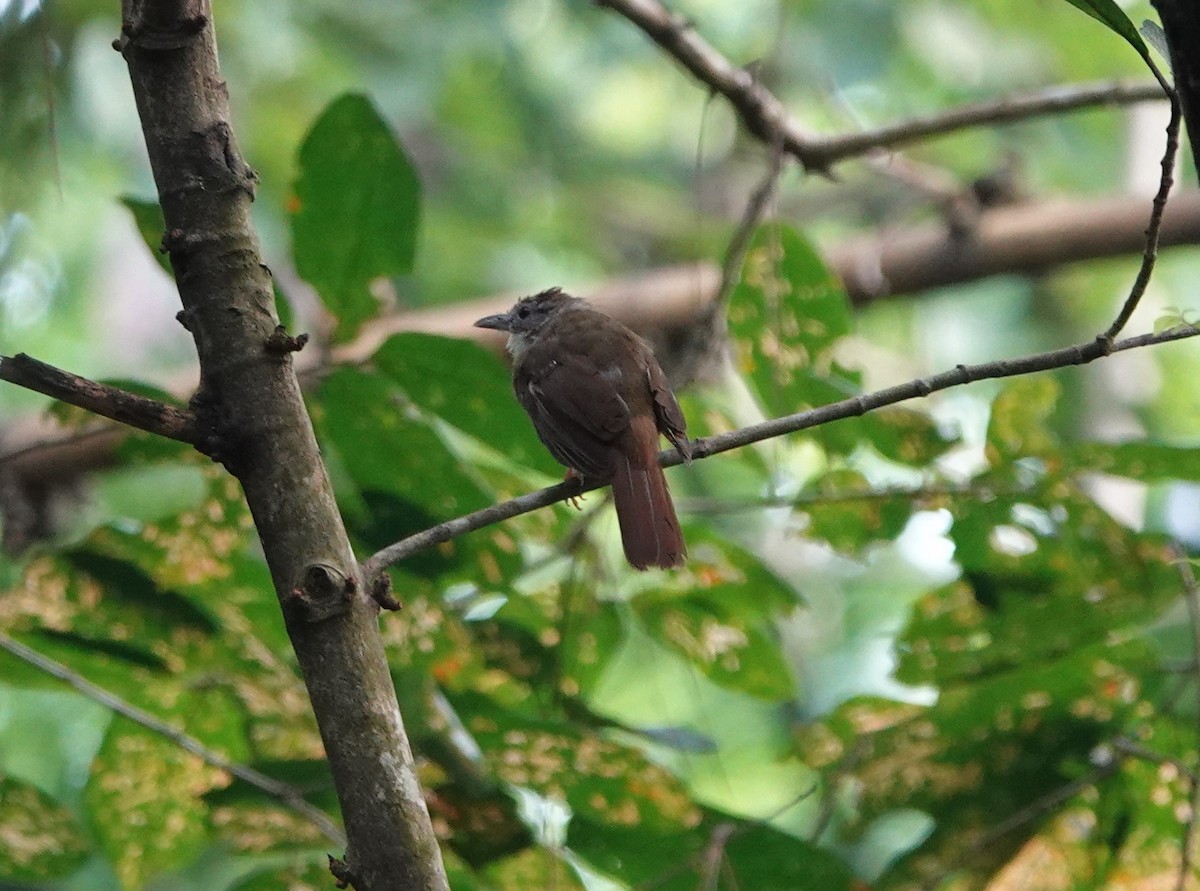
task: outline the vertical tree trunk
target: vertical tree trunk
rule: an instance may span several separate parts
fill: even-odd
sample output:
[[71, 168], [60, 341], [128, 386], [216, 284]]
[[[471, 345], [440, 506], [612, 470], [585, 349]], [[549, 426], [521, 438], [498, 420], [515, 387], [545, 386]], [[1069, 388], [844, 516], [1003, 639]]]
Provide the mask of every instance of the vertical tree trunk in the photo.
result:
[[277, 335], [271, 280], [249, 220], [256, 176], [239, 155], [229, 118], [227, 89], [219, 70], [209, 0], [123, 0], [122, 36], [115, 44], [127, 62], [166, 225], [164, 245], [169, 252], [183, 306], [179, 319], [194, 337], [201, 367], [201, 387], [193, 402], [201, 430], [200, 447], [225, 465], [241, 482], [261, 540], [326, 749], [347, 830], [348, 848], [343, 875], [360, 891], [448, 888], [443, 866], [418, 782], [378, 631], [376, 606], [363, 594], [360, 577], [297, 384], [286, 340]]

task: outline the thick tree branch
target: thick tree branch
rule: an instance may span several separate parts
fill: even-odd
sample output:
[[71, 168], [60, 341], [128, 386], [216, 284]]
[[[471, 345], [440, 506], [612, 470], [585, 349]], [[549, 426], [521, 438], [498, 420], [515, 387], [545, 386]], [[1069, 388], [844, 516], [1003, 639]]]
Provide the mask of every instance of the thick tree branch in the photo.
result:
[[[962, 365], [933, 376], [914, 380], [888, 388], [698, 440], [693, 443], [692, 460], [699, 460], [751, 444], [839, 420], [860, 416], [870, 411], [972, 382], [1016, 376], [1089, 363], [1108, 354], [1174, 341], [1200, 335], [1200, 327], [1181, 326], [1166, 331], [1129, 338], [1109, 344], [1103, 336], [1079, 345], [1013, 359], [974, 365]], [[492, 524], [515, 517], [601, 487], [597, 484], [583, 487], [574, 479], [442, 523], [383, 548], [362, 564], [364, 576], [369, 580], [388, 567], [422, 550]], [[683, 458], [673, 449], [660, 453], [659, 460], [664, 468], [683, 464]]]
[[[1050, 201], [992, 209], [981, 215], [973, 229], [960, 234], [938, 225], [916, 228], [888, 237], [873, 236], [849, 241], [828, 252], [827, 261], [836, 270], [855, 303], [861, 305], [886, 295], [905, 294], [1007, 274], [1040, 274], [1068, 263], [1140, 253], [1146, 248], [1146, 199], [1129, 196], [1079, 201]], [[1164, 210], [1158, 241], [1160, 246], [1200, 244], [1200, 192], [1176, 194]]]
[[83, 378], [22, 354], [10, 357], [0, 356], [0, 379], [43, 394], [101, 416], [145, 431], [193, 445], [196, 439], [195, 418], [191, 412], [105, 384]]
[[81, 694], [166, 739], [210, 765], [258, 789], [304, 817], [334, 844], [345, 845], [345, 837], [325, 812], [305, 800], [298, 789], [247, 766], [231, 761], [191, 736], [144, 710], [124, 700], [107, 690], [92, 683], [75, 671], [0, 632], [0, 648], [49, 675], [63, 681]]
[[218, 64], [210, 0], [123, 1], [121, 38], [114, 44], [126, 60], [166, 226], [165, 240], [183, 306], [180, 320], [196, 340], [202, 384], [192, 404], [206, 449], [234, 473], [243, 487], [316, 717], [339, 800], [349, 844], [344, 869], [358, 891], [446, 891], [448, 884], [404, 729], [378, 628], [376, 606], [361, 594], [360, 576], [303, 401], [290, 354], [269, 348], [278, 338], [271, 280], [251, 224], [251, 204], [256, 178], [239, 153], [230, 120], [227, 89]]
[[829, 137], [812, 136], [786, 109], [783, 104], [746, 69], [733, 64], [694, 30], [690, 22], [656, 0], [594, 0], [595, 4], [612, 10], [634, 24], [702, 83], [728, 100], [749, 132], [767, 145], [777, 142], [809, 171], [826, 172], [833, 163], [885, 149], [892, 149], [969, 128], [1003, 123], [1100, 105], [1126, 104], [1165, 98], [1161, 84], [1124, 84], [1117, 82], [1054, 87], [967, 106], [861, 133]]

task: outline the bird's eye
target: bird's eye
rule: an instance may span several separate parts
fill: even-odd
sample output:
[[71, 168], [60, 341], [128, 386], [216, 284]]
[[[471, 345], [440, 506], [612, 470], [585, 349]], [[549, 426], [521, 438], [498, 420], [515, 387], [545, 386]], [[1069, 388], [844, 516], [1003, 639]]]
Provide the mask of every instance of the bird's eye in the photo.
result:
[[528, 307], [524, 306], [519, 308], [517, 312], [517, 316], [523, 319], [528, 317], [530, 311]]

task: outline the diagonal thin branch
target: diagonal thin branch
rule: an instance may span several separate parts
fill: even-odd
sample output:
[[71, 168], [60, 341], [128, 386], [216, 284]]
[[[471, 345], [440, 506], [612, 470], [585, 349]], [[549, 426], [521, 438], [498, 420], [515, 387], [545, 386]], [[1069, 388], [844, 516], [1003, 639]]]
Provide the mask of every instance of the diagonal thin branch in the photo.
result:
[[195, 444], [196, 434], [195, 418], [192, 412], [75, 375], [21, 353], [11, 357], [0, 356], [0, 379], [43, 394], [109, 419], [188, 444]]
[[[695, 441], [691, 460], [698, 460], [768, 439], [839, 420], [860, 416], [870, 411], [953, 387], [988, 379], [997, 379], [1089, 363], [1108, 354], [1200, 336], [1200, 327], [1183, 325], [1161, 332], [1136, 336], [1109, 344], [1102, 336], [1082, 344], [1018, 358], [974, 365], [959, 365], [947, 371], [880, 390]], [[602, 486], [598, 484], [581, 488], [579, 480], [571, 480], [449, 520], [382, 548], [362, 564], [362, 573], [368, 582], [385, 569], [415, 553], [470, 532], [573, 497]], [[683, 463], [683, 458], [673, 449], [659, 455], [661, 466], [670, 467]]]
[[173, 727], [164, 721], [87, 680], [75, 671], [0, 632], [0, 648], [45, 673], [65, 682], [83, 695], [145, 728], [169, 740], [206, 763], [255, 787], [305, 818], [335, 845], [344, 847], [347, 839], [325, 812], [308, 802], [296, 788], [247, 766], [229, 760], [191, 736]]
[[781, 101], [761, 84], [744, 68], [738, 67], [700, 36], [688, 21], [657, 0], [594, 0], [595, 4], [609, 9], [630, 21], [702, 83], [728, 100], [750, 133], [768, 145], [777, 141], [809, 171], [826, 172], [834, 163], [974, 127], [997, 124], [1095, 106], [1127, 104], [1164, 98], [1164, 83], [1156, 71], [1157, 84], [1098, 83], [1053, 87], [974, 104], [860, 133], [829, 137], [812, 136], [786, 109]]

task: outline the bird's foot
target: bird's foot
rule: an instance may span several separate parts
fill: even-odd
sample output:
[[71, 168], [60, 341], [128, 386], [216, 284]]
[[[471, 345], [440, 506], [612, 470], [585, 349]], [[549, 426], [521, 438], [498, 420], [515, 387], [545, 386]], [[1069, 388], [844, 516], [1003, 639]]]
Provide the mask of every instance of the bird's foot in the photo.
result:
[[[572, 468], [568, 468], [564, 476], [564, 482], [575, 482], [581, 489], [584, 484], [584, 480], [581, 474]], [[578, 511], [582, 511], [583, 492], [580, 494], [568, 497], [565, 501]]]

